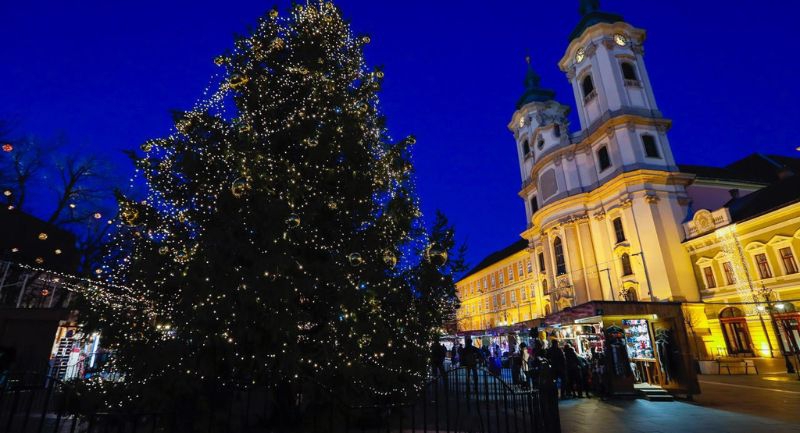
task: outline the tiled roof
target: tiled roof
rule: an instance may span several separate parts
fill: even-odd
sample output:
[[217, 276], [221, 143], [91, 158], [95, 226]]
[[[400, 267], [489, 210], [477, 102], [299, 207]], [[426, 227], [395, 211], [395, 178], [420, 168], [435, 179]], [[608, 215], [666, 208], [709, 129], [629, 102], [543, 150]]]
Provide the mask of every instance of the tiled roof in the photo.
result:
[[518, 252], [523, 250], [528, 247], [528, 241], [524, 239], [516, 241], [510, 245], [500, 250], [494, 252], [488, 255], [475, 266], [466, 273], [462, 279], [474, 274], [504, 259], [513, 255]]
[[769, 186], [742, 197], [730, 201], [727, 205], [733, 221], [737, 222], [753, 218], [758, 216], [800, 201], [800, 174], [789, 176], [776, 182]]

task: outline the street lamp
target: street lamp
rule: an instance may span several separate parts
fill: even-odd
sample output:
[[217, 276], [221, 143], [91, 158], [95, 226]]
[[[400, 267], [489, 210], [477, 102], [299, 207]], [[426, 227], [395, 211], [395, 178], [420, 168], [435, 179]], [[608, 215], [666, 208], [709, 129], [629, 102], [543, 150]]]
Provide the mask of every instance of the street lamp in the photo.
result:
[[[784, 357], [787, 370], [789, 374], [795, 373], [800, 381], [800, 370], [795, 369], [785, 348], [783, 343], [778, 325], [774, 315], [774, 309], [784, 310], [785, 304], [779, 302], [773, 305], [772, 300], [773, 290], [762, 285], [762, 287], [758, 292], [763, 298], [771, 320], [773, 325], [773, 330], [778, 340], [781, 352]], [[791, 335], [783, 322], [784, 331], [788, 339]], [[764, 306], [759, 304], [756, 308], [760, 311], [764, 311]], [[795, 353], [796, 357], [800, 355]], [[800, 363], [800, 359], [798, 359], [799, 365]]]

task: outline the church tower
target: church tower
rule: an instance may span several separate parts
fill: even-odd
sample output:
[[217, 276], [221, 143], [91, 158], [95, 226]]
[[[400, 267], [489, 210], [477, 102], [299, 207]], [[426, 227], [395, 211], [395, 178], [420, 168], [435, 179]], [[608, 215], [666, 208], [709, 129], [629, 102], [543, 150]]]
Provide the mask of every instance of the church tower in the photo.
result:
[[581, 19], [570, 35], [567, 50], [558, 65], [572, 84], [581, 130], [569, 132], [567, 118], [569, 107], [556, 101], [554, 92], [541, 87], [540, 79], [529, 66], [524, 90], [508, 128], [515, 136], [523, 185], [519, 195], [525, 202], [528, 229], [521, 234], [527, 240], [537, 272], [537, 296], [543, 301], [539, 310], [543, 315], [595, 300], [679, 301], [697, 299], [698, 293], [688, 256], [681, 244], [682, 223], [688, 211], [686, 188], [693, 176], [680, 173], [673, 157], [667, 136], [671, 123], [658, 109], [643, 58], [645, 31], [627, 24], [620, 15], [602, 11], [597, 0], [580, 0]]

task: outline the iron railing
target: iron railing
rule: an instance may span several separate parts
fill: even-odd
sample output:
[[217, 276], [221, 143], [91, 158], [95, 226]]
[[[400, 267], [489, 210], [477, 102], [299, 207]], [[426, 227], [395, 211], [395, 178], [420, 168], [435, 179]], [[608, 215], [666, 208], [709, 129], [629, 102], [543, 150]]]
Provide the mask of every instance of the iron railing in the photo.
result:
[[286, 432], [345, 433], [354, 432], [373, 433], [416, 432], [561, 433], [556, 392], [552, 377], [547, 370], [542, 370], [537, 385], [529, 388], [523, 384], [512, 384], [484, 369], [469, 369], [463, 367], [451, 369], [433, 378], [412, 398], [403, 401], [350, 405], [346, 396], [330, 392], [320, 386], [304, 386], [301, 391], [292, 391], [290, 408], [276, 401], [274, 390], [263, 389], [229, 390], [217, 394], [218, 405], [206, 411], [185, 411], [169, 413], [140, 413], [85, 410], [80, 397], [61, 382], [41, 375], [27, 375], [6, 380], [0, 394], [0, 431], [7, 433], [163, 433], [171, 432], [246, 433]]

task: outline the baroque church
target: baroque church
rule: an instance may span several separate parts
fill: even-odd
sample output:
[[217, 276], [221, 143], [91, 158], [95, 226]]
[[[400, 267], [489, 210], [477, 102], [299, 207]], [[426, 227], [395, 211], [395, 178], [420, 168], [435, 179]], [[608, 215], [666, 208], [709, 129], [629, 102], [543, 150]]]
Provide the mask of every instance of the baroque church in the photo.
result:
[[[518, 194], [525, 203], [526, 226], [519, 241], [486, 257], [457, 283], [461, 304], [456, 321], [457, 334], [469, 334], [483, 344], [510, 346], [532, 329], [587, 350], [600, 344], [604, 328], [620, 325], [629, 341], [642, 340], [628, 355], [643, 360], [641, 376], [668, 384], [667, 361], [656, 356], [657, 336], [669, 332], [674, 345], [681, 348], [682, 362], [733, 356], [776, 358], [788, 353], [799, 353], [800, 329], [792, 299], [800, 300], [800, 276], [794, 253], [800, 246], [800, 159], [756, 154], [723, 167], [678, 165], [668, 142], [671, 121], [660, 112], [644, 58], [645, 31], [626, 22], [621, 15], [601, 10], [598, 1], [580, 1], [580, 17], [558, 66], [571, 84], [581, 129], [571, 132], [567, 119], [571, 108], [546, 87], [529, 63], [524, 89], [508, 124], [518, 157], [522, 187]], [[763, 318], [771, 313], [782, 315], [771, 324]], [[774, 304], [785, 305], [779, 312]]]

